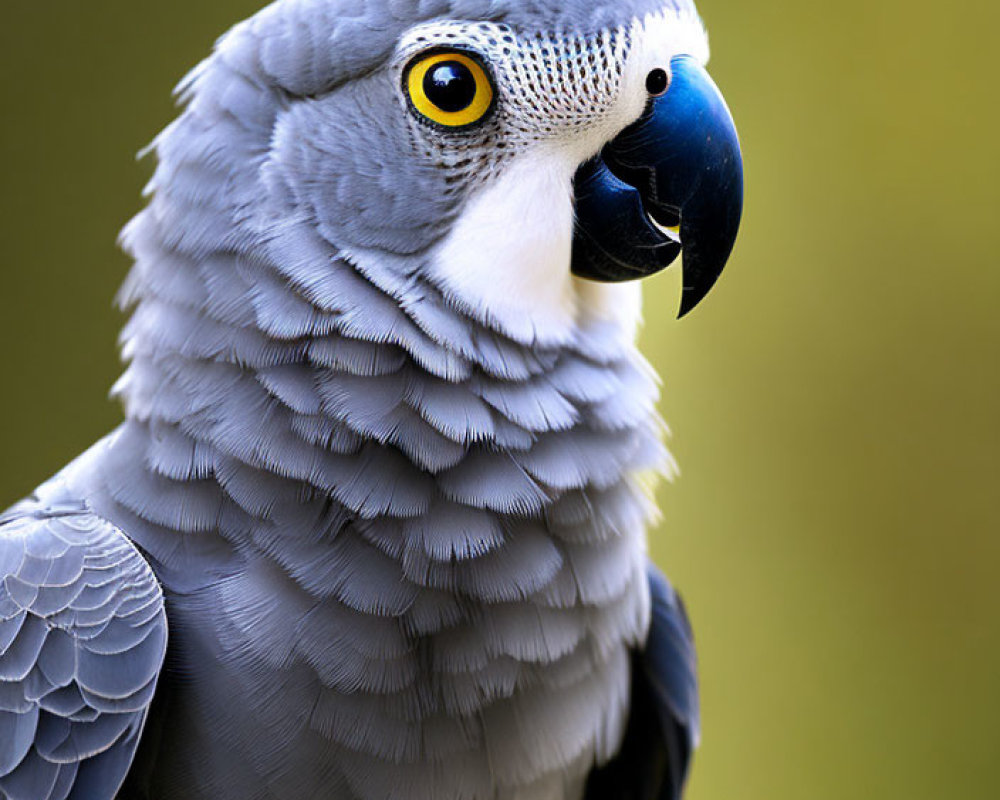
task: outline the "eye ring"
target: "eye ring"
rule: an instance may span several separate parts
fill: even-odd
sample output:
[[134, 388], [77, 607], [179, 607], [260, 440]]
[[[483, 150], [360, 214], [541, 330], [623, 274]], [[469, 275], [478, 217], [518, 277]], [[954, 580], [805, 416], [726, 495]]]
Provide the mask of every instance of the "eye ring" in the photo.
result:
[[410, 106], [420, 117], [443, 128], [456, 129], [468, 127], [482, 121], [494, 107], [495, 91], [490, 74], [480, 60], [465, 52], [453, 50], [439, 50], [417, 56], [407, 67], [403, 76], [403, 88]]

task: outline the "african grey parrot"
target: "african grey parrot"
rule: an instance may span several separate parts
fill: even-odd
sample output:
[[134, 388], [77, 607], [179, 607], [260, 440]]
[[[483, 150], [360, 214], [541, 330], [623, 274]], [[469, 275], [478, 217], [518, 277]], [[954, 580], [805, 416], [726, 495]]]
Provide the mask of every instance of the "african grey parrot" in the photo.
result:
[[683, 314], [709, 290], [730, 255], [742, 207], [742, 167], [733, 121], [703, 67], [708, 55], [704, 29], [690, 0], [279, 0], [231, 31], [180, 87], [185, 110], [154, 142], [158, 161], [147, 207], [122, 234], [135, 263], [120, 296], [132, 315], [121, 339], [128, 368], [116, 388], [127, 415], [123, 425], [0, 519], [0, 793], [5, 798], [532, 800], [679, 798], [699, 729], [692, 636], [679, 598], [645, 555], [645, 531], [654, 514], [648, 477], [671, 463], [661, 443], [654, 376], [634, 345], [641, 278], [669, 265], [684, 246]]

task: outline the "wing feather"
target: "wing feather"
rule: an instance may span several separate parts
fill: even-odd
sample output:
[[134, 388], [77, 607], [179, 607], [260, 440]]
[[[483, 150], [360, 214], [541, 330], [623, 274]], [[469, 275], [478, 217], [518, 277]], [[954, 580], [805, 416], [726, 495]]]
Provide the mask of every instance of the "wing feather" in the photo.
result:
[[148, 564], [121, 531], [80, 507], [70, 506], [48, 514], [35, 503], [25, 503], [0, 519], [0, 797], [11, 800], [59, 800], [69, 797], [108, 800], [115, 796], [130, 767], [165, 654], [167, 629], [161, 590]]

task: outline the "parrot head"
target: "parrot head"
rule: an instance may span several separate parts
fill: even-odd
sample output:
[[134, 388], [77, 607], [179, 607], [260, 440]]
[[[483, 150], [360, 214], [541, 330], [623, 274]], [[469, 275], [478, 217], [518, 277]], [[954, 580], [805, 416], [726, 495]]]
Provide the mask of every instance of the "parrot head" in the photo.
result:
[[[166, 134], [158, 149], [167, 169], [181, 147], [211, 163], [219, 148], [244, 147], [231, 161], [247, 178], [230, 176], [227, 185], [241, 196], [230, 204], [236, 240], [273, 244], [305, 222], [329, 245], [329, 257], [346, 261], [387, 292], [414, 280], [433, 286], [454, 308], [522, 343], [564, 342], [581, 315], [603, 315], [629, 323], [638, 319], [639, 297], [633, 279], [654, 274], [685, 254], [681, 315], [693, 308], [715, 283], [733, 248], [742, 208], [742, 163], [731, 113], [703, 67], [709, 53], [704, 29], [691, 0], [406, 0], [279, 0], [223, 37], [217, 51], [184, 85], [191, 115], [227, 114], [241, 131], [222, 144]], [[278, 259], [304, 259], [302, 248], [293, 244]]]

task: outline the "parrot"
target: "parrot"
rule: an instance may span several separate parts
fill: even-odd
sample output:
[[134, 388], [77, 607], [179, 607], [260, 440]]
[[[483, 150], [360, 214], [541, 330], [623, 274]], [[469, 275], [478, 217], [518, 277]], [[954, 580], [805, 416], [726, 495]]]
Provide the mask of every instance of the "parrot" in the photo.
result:
[[709, 72], [706, 28], [691, 0], [277, 0], [230, 30], [178, 87], [179, 116], [150, 145], [157, 159], [143, 208], [120, 235], [132, 263], [118, 299], [128, 318], [120, 339], [124, 373], [112, 391], [124, 407], [124, 423], [0, 517], [0, 795], [9, 800], [299, 800], [678, 800], [701, 732], [693, 633], [681, 598], [648, 556], [647, 533], [658, 517], [653, 484], [674, 471], [658, 409], [659, 379], [638, 349], [642, 281], [682, 258], [681, 317], [713, 287], [734, 249], [743, 203], [742, 156], [733, 118]]

